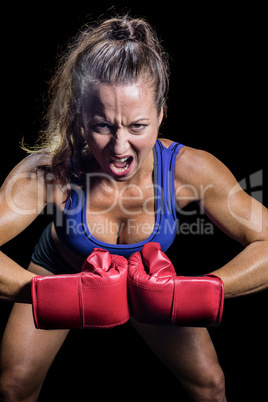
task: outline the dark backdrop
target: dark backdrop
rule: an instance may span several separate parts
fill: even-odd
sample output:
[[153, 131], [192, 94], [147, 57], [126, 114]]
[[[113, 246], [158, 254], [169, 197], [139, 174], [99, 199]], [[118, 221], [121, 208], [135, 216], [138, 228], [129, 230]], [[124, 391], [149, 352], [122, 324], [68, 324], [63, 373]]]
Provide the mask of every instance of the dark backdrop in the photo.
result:
[[[156, 4], [152, 6], [140, 5], [136, 2], [117, 2], [113, 10], [119, 13], [130, 11], [131, 15], [145, 17], [156, 29], [171, 57], [171, 85], [168, 103], [168, 117], [162, 128], [163, 136], [193, 147], [204, 149], [214, 154], [227, 165], [239, 181], [245, 179], [247, 190], [252, 193], [259, 191], [267, 205], [266, 111], [264, 107], [264, 94], [268, 93], [264, 78], [266, 45], [264, 31], [264, 10], [258, 5], [221, 5], [186, 2]], [[103, 15], [110, 15], [109, 10], [115, 3], [105, 1], [99, 6], [80, 1], [72, 3], [43, 3], [27, 5], [23, 3], [17, 6], [7, 5], [2, 12], [1, 39], [1, 76], [2, 120], [1, 149], [1, 182], [10, 170], [25, 155], [18, 146], [23, 135], [28, 142], [33, 140], [40, 129], [48, 80], [54, 68], [57, 54], [84, 23]], [[92, 389], [104, 398], [112, 395], [123, 401], [128, 395], [150, 397], [176, 395], [177, 400], [187, 401], [187, 397], [166, 369], [139, 338], [133, 332], [129, 326], [106, 331], [74, 331], [69, 337], [53, 365], [45, 383], [40, 401], [60, 401], [67, 397], [79, 401], [89, 401]], [[267, 329], [266, 320], [267, 291], [259, 294], [225, 302], [224, 319], [220, 327], [210, 331], [226, 376], [228, 401], [247, 400], [263, 400], [266, 389]], [[197, 273], [208, 272], [223, 265], [241, 250], [240, 246], [213, 227], [213, 235], [203, 235], [196, 233], [180, 234], [170, 253], [184, 272]], [[31, 252], [40, 233], [50, 218], [42, 215], [21, 235], [3, 247], [4, 251], [22, 265], [27, 266]], [[12, 306], [1, 301], [1, 332]], [[193, 217], [181, 216], [182, 222], [199, 218], [199, 225], [209, 222], [202, 215]], [[262, 181], [258, 185], [250, 180], [251, 174], [262, 171]], [[184, 263], [187, 258], [188, 266]]]

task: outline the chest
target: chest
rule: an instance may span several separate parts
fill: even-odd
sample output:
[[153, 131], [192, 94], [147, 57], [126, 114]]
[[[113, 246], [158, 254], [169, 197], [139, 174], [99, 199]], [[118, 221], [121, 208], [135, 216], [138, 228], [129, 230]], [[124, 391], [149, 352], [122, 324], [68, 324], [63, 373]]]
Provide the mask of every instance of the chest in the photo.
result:
[[103, 185], [96, 190], [92, 189], [87, 194], [85, 203], [86, 211], [86, 224], [91, 234], [97, 239], [107, 243], [118, 244], [128, 244], [141, 242], [150, 236], [155, 226], [155, 198], [156, 194], [155, 187], [151, 180], [141, 185], [133, 184], [125, 186], [116, 186], [112, 187]]

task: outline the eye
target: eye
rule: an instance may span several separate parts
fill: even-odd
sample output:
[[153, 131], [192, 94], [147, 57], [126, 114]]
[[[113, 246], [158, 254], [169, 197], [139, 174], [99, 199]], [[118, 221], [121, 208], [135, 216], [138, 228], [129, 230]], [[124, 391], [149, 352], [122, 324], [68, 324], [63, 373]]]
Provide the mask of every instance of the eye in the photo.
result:
[[97, 123], [99, 124], [95, 124], [91, 126], [91, 129], [94, 131], [98, 133], [110, 133], [111, 131], [111, 126], [107, 123]]
[[139, 132], [143, 131], [147, 126], [148, 125], [137, 123], [133, 124], [132, 123], [130, 127], [131, 131], [139, 133], [137, 132]]

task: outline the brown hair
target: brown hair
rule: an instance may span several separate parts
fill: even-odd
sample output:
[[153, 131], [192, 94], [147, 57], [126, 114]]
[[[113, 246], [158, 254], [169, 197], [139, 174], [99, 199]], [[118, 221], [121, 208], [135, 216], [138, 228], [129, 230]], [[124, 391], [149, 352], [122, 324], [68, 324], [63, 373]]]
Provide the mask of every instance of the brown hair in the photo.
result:
[[[169, 73], [168, 58], [151, 26], [144, 19], [133, 19], [127, 16], [108, 19], [98, 24], [87, 27], [80, 32], [61, 59], [55, 74], [50, 83], [49, 92], [49, 105], [45, 120], [47, 124], [40, 138], [39, 145], [35, 148], [35, 152], [48, 152], [51, 156], [51, 169], [56, 181], [62, 184], [67, 184], [74, 174], [80, 175], [86, 172], [88, 157], [90, 153], [82, 132], [81, 112], [84, 99], [96, 84], [102, 83], [115, 84], [127, 84], [136, 82], [140, 78], [144, 79], [151, 84], [155, 92], [155, 100], [158, 112], [166, 105], [166, 97], [168, 89]], [[74, 159], [76, 163], [76, 173], [72, 163]]]

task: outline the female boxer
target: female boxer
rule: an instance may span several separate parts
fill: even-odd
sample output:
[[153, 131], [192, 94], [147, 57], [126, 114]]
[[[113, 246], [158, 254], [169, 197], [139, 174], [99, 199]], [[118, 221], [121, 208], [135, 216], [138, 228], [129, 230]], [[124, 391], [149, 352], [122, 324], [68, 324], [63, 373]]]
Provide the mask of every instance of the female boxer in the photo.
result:
[[[148, 242], [157, 241], [165, 252], [174, 240], [174, 224], [177, 211], [194, 201], [200, 204], [206, 213], [218, 227], [246, 247], [235, 259], [213, 273], [223, 280], [226, 298], [239, 296], [268, 288], [268, 212], [239, 188], [231, 172], [218, 160], [208, 153], [175, 143], [167, 139], [158, 139], [158, 131], [164, 114], [169, 75], [167, 58], [150, 26], [142, 20], [125, 17], [111, 19], [85, 30], [78, 36], [61, 62], [50, 88], [51, 103], [47, 115], [47, 125], [41, 146], [14, 168], [1, 188], [1, 244], [5, 243], [23, 231], [38, 215], [46, 205], [54, 205], [53, 221], [45, 230], [35, 248], [29, 268], [25, 270], [2, 253], [0, 291], [2, 299], [16, 302], [7, 324], [1, 347], [1, 395], [3, 401], [36, 401], [49, 367], [67, 335], [68, 330], [40, 331], [34, 326], [30, 289], [32, 278], [38, 275], [71, 274], [79, 272], [86, 257], [96, 246], [126, 257], [139, 250]], [[205, 328], [172, 327], [141, 324], [133, 320], [133, 325], [184, 386], [193, 401], [226, 401], [224, 375], [219, 365], [215, 350]]]

